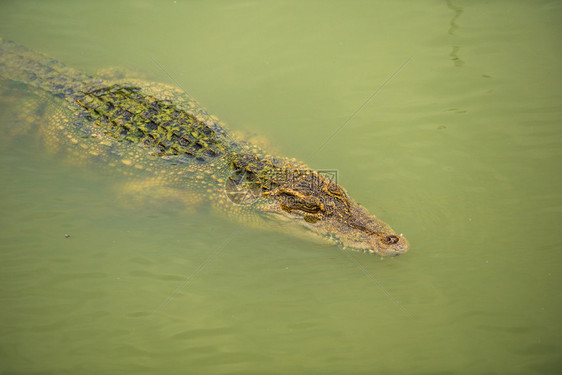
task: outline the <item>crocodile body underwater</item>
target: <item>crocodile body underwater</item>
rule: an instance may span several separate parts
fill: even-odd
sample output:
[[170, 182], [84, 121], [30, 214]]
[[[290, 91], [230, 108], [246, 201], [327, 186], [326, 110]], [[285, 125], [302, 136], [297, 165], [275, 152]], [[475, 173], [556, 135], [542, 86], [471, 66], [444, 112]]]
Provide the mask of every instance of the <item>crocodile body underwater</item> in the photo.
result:
[[145, 186], [157, 187], [168, 196], [186, 197], [191, 202], [205, 202], [217, 210], [242, 221], [263, 224], [273, 222], [294, 231], [301, 232], [327, 239], [343, 247], [386, 256], [394, 256], [407, 252], [409, 245], [406, 239], [354, 201], [345, 190], [333, 180], [293, 159], [270, 155], [260, 147], [231, 134], [217, 118], [208, 114], [196, 101], [180, 89], [169, 85], [136, 79], [110, 79], [82, 73], [43, 54], [0, 38], [0, 87], [19, 86], [31, 92], [39, 103], [50, 103], [36, 129], [48, 149], [69, 152], [76, 157], [122, 169], [128, 174], [146, 177]]

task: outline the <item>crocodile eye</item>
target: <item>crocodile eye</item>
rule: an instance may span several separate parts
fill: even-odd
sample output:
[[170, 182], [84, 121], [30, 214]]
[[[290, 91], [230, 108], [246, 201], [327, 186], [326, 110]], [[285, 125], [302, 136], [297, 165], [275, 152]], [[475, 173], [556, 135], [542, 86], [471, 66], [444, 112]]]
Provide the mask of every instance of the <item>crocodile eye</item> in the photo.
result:
[[387, 236], [384, 240], [385, 243], [390, 245], [391, 244], [395, 244], [399, 242], [399, 238], [398, 237], [394, 235], [389, 235], [391, 236]]
[[322, 209], [318, 205], [310, 203], [304, 203], [302, 206], [301, 210], [311, 213], [317, 213], [321, 211]]
[[323, 210], [322, 209], [321, 207], [313, 203], [295, 201], [293, 202], [287, 203], [291, 210], [297, 210], [306, 213], [314, 214], [319, 212]]

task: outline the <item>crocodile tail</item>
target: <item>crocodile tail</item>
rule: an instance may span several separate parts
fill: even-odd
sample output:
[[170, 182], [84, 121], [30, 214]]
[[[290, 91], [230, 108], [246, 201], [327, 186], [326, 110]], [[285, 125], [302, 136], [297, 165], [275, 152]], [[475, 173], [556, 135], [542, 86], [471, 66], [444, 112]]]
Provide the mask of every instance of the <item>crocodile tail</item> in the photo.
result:
[[10, 80], [28, 85], [44, 91], [61, 98], [73, 96], [87, 85], [93, 83], [94, 79], [90, 76], [68, 67], [62, 63], [46, 55], [29, 49], [11, 41], [6, 41], [0, 37], [0, 79], [5, 80]]

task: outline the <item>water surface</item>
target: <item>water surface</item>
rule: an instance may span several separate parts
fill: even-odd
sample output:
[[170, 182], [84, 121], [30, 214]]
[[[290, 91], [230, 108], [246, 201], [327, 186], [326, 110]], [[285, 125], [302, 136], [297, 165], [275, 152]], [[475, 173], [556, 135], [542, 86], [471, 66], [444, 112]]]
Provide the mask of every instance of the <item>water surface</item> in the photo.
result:
[[[561, 4], [554, 1], [407, 1], [209, 1], [66, 2], [20, 1], [0, 4], [0, 36], [46, 53], [89, 74], [113, 65], [145, 74], [150, 79], [179, 85], [236, 130], [268, 140], [272, 148], [322, 169], [337, 169], [340, 182], [356, 200], [408, 237], [412, 250], [403, 256], [387, 260], [237, 224], [207, 212], [185, 212], [166, 202], [139, 202], [119, 194], [128, 177], [90, 166], [76, 165], [63, 156], [49, 154], [33, 135], [1, 139], [0, 155], [0, 373], [21, 374], [131, 373], [280, 374], [286, 373], [477, 374], [558, 373], [561, 363], [560, 227], [562, 208], [560, 167], [562, 160]], [[0, 130], [14, 128], [12, 109], [5, 103], [0, 109]]]

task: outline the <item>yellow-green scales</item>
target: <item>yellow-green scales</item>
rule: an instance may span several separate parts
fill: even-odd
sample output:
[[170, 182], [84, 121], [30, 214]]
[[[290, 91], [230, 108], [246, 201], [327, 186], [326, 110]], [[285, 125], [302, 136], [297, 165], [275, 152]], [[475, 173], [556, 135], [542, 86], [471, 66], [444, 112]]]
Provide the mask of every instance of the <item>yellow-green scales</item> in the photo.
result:
[[388, 225], [371, 215], [351, 199], [343, 188], [297, 161], [269, 155], [259, 147], [234, 137], [228, 133], [216, 117], [210, 115], [194, 100], [180, 89], [166, 85], [138, 80], [107, 80], [77, 71], [47, 56], [0, 38], [0, 82], [5, 88], [20, 84], [38, 98], [38, 103], [50, 103], [37, 128], [48, 149], [68, 153], [77, 159], [86, 159], [123, 170], [127, 174], [144, 175], [144, 182], [135, 186], [139, 190], [157, 188], [162, 193], [170, 195], [189, 204], [206, 201], [216, 209], [247, 222], [251, 221], [259, 225], [271, 222], [287, 223], [303, 232], [316, 234], [345, 246], [384, 255], [397, 255], [407, 250], [408, 244], [404, 237], [395, 233]]

